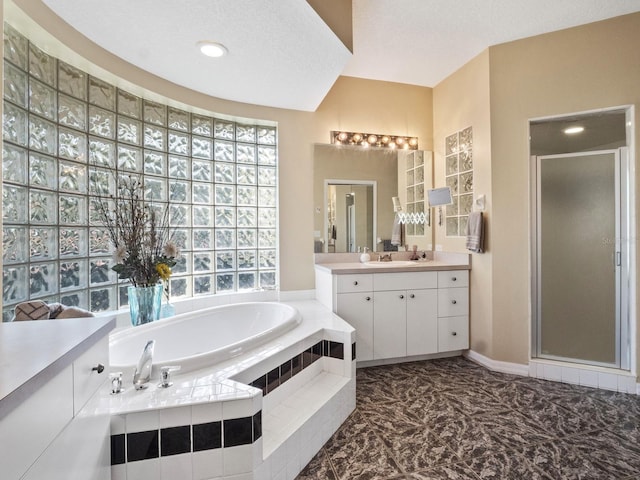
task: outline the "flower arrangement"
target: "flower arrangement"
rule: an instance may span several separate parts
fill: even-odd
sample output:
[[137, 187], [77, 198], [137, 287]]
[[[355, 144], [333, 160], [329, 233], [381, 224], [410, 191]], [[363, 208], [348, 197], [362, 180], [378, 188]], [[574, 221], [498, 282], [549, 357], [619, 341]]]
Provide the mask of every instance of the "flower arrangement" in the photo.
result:
[[[175, 266], [179, 251], [172, 239], [173, 233], [169, 223], [169, 204], [161, 208], [144, 201], [144, 185], [138, 177], [116, 175], [116, 194], [96, 201], [96, 213], [104, 226], [115, 249], [114, 258], [115, 264], [112, 268], [118, 275], [118, 279], [129, 280], [134, 287], [149, 287], [157, 285], [161, 281], [166, 285], [172, 273], [171, 267]], [[114, 205], [110, 205], [109, 199]]]

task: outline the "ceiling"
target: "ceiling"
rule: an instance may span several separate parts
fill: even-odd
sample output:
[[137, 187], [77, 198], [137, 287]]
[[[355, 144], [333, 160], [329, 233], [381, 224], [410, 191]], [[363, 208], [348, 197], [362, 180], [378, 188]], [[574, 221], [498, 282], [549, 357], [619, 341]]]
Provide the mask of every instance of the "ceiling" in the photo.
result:
[[[388, 0], [352, 0], [353, 30], [353, 54], [349, 51], [309, 5], [303, 0], [112, 0], [40, 0], [74, 28], [108, 51], [162, 78], [206, 94], [239, 102], [306, 111], [314, 111], [340, 75], [433, 87], [489, 46], [535, 35], [640, 11], [640, 0]], [[219, 60], [201, 56], [195, 45], [200, 40], [212, 40], [224, 44], [230, 52]]]

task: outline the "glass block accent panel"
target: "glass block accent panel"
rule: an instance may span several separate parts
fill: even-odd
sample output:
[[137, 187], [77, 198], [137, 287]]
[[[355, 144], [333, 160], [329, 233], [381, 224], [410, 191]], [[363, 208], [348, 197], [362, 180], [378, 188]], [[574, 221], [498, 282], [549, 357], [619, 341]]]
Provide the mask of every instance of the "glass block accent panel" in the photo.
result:
[[29, 97], [29, 107], [32, 112], [55, 121], [57, 116], [57, 100], [56, 91], [52, 88], [40, 82], [34, 81], [30, 82]]
[[89, 76], [89, 103], [111, 111], [115, 111], [116, 96], [115, 87], [103, 81], [92, 76]]
[[212, 118], [199, 115], [192, 114], [191, 118], [192, 124], [192, 133], [198, 135], [211, 137], [213, 133], [212, 122]]
[[119, 114], [126, 115], [133, 118], [137, 119], [141, 119], [142, 103], [141, 98], [128, 92], [118, 89], [117, 98], [117, 110]]
[[24, 71], [28, 70], [28, 50], [29, 48], [27, 39], [23, 36], [9, 24], [5, 23], [4, 26], [4, 56], [6, 60], [11, 62]]
[[108, 138], [115, 138], [116, 128], [116, 120], [115, 114], [97, 107], [91, 106], [89, 108], [89, 132], [92, 134]]
[[446, 219], [445, 226], [446, 236], [455, 237], [465, 236], [468, 221], [468, 217], [472, 210], [473, 206], [473, 137], [472, 127], [468, 127], [445, 138], [445, 185], [451, 188], [453, 204], [446, 207]]
[[60, 124], [83, 131], [86, 129], [87, 119], [86, 104], [83, 102], [67, 95], [59, 94], [58, 99], [58, 118]]
[[276, 143], [276, 131], [275, 127], [260, 127], [260, 125], [257, 129], [258, 139], [258, 144], [275, 145]]
[[55, 124], [33, 115], [29, 115], [29, 148], [51, 155], [55, 155], [57, 152], [57, 129]]
[[10, 321], [16, 303], [35, 298], [99, 312], [119, 309], [128, 304], [127, 283], [119, 280], [113, 269], [113, 245], [96, 212], [95, 196], [114, 194], [116, 177], [135, 175], [144, 183], [144, 197], [152, 209], [169, 202], [170, 223], [175, 229], [173, 241], [182, 249], [168, 286], [173, 298], [277, 288], [277, 126], [242, 123], [177, 108], [133, 94], [50, 55], [9, 25], [4, 26], [4, 52], [2, 236], [3, 320]]
[[29, 42], [29, 74], [33, 77], [47, 84], [56, 87], [56, 76], [57, 66], [56, 59], [50, 56], [33, 44]]
[[3, 139], [18, 145], [26, 146], [28, 143], [28, 115], [26, 111], [19, 108], [8, 102], [4, 102], [3, 109]]
[[88, 75], [80, 70], [64, 62], [58, 61], [58, 67], [59, 91], [82, 100], [86, 101], [88, 94], [87, 81]]
[[4, 64], [4, 98], [22, 107], [27, 107], [28, 90], [27, 85], [28, 78], [26, 73], [13, 66], [9, 63], [5, 61]]
[[143, 104], [144, 120], [147, 123], [162, 126], [166, 126], [166, 118], [167, 106], [155, 102], [144, 100]]
[[168, 127], [171, 129], [179, 130], [187, 133], [190, 129], [190, 117], [188, 112], [181, 110], [169, 107], [168, 114]]

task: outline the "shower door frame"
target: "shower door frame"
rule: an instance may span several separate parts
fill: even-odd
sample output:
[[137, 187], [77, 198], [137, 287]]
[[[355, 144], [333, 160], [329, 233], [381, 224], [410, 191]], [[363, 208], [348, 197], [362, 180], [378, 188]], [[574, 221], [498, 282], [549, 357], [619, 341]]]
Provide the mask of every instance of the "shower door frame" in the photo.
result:
[[[616, 149], [536, 156], [531, 156], [532, 190], [532, 219], [534, 231], [532, 250], [532, 319], [533, 323], [532, 334], [532, 357], [542, 359], [629, 370], [631, 359], [629, 300], [629, 281], [630, 261], [629, 248], [622, 238], [629, 238], [629, 162], [628, 147]], [[541, 210], [540, 179], [540, 159], [575, 157], [597, 155], [600, 154], [613, 154], [615, 165], [614, 180], [615, 184], [615, 209], [616, 213], [615, 232], [615, 297], [615, 363], [605, 363], [582, 359], [543, 354], [541, 342], [542, 313], [540, 292], [542, 279], [540, 273], [542, 269], [540, 251], [541, 246], [540, 215]]]

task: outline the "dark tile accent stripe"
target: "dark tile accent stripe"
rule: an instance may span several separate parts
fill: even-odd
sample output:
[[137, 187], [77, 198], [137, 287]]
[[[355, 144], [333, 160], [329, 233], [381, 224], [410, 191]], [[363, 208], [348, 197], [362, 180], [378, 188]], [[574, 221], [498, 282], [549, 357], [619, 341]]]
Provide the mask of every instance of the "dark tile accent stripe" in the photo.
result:
[[267, 378], [265, 374], [257, 379], [250, 383], [250, 386], [252, 386], [256, 388], [261, 389], [263, 393], [263, 396], [267, 394]]
[[111, 465], [117, 465], [136, 461], [187, 453], [250, 444], [262, 437], [262, 410], [252, 416], [200, 424], [179, 426], [150, 431], [111, 435], [110, 439], [111, 447]]
[[254, 442], [259, 439], [262, 435], [262, 413], [263, 412], [259, 411], [253, 416], [253, 442]]
[[253, 417], [244, 417], [242, 418], [224, 420], [223, 428], [224, 442], [224, 448], [229, 447], [250, 444], [253, 442]]
[[[248, 384], [262, 390], [264, 396], [273, 391], [288, 380], [312, 364], [323, 356], [339, 359], [344, 359], [345, 347], [343, 343], [326, 340], [321, 340], [314, 345], [303, 352], [293, 357], [264, 375]], [[355, 360], [355, 342], [352, 345], [352, 360]]]
[[281, 368], [277, 367], [267, 373], [267, 394], [274, 390], [279, 386], [280, 382], [280, 369]]
[[193, 435], [193, 450], [194, 452], [220, 448], [222, 447], [222, 422], [219, 421], [201, 424], [192, 425]]
[[191, 452], [191, 432], [190, 426], [177, 426], [179, 427], [165, 428], [160, 430], [160, 446], [161, 456], [167, 456]]
[[344, 344], [338, 342], [328, 341], [328, 352], [324, 353], [327, 356], [338, 359], [344, 359]]
[[130, 433], [126, 435], [127, 439], [127, 461], [130, 462], [155, 458], [159, 457], [158, 429], [153, 431], [149, 431]]
[[111, 465], [117, 465], [125, 463], [126, 460], [125, 455], [125, 434], [119, 434], [115, 435], [111, 435]]

